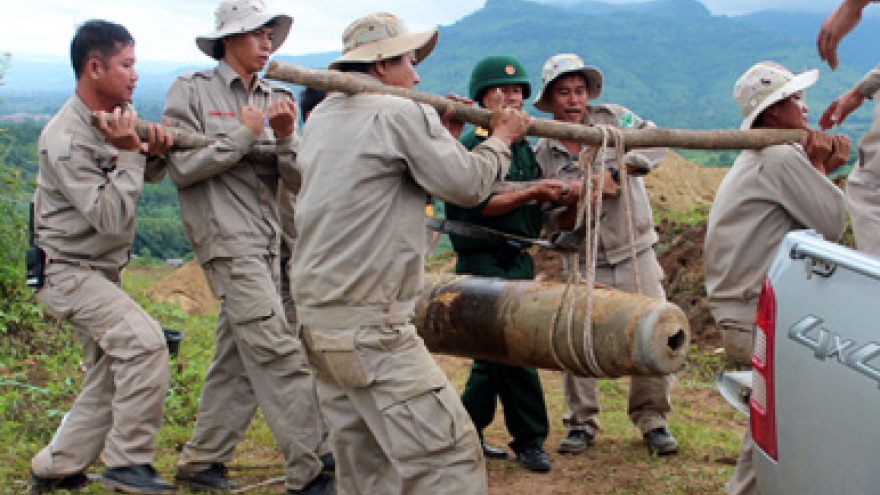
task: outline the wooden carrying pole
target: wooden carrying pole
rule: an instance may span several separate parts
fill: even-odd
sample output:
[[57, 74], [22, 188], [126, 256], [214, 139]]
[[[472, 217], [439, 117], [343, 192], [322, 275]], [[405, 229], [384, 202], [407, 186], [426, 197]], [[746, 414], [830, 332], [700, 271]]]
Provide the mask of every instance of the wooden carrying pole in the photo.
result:
[[[457, 119], [483, 127], [488, 128], [491, 113], [486, 109], [460, 103], [438, 95], [385, 85], [377, 81], [338, 71], [311, 69], [273, 60], [267, 69], [266, 78], [329, 91], [339, 91], [347, 94], [366, 93], [388, 94], [406, 98], [430, 105], [442, 116], [451, 109]], [[630, 129], [620, 131], [627, 149], [637, 148], [664, 147], [709, 150], [759, 149], [772, 145], [800, 141], [807, 131], [801, 130], [760, 129], [746, 130], [687, 130], [654, 128], [650, 129]], [[576, 141], [592, 145], [602, 145], [604, 133], [598, 128], [538, 118], [533, 118], [528, 135]], [[608, 145], [614, 145], [614, 137], [609, 134]]]
[[[179, 149], [188, 149], [207, 147], [216, 141], [203, 134], [172, 127], [164, 126], [164, 129], [171, 134], [174, 143], [172, 148]], [[135, 131], [142, 140], [148, 139], [148, 122], [139, 118], [135, 121]], [[99, 114], [93, 111], [90, 117], [92, 126], [99, 127]], [[108, 121], [110, 117], [108, 113], [107, 117]]]

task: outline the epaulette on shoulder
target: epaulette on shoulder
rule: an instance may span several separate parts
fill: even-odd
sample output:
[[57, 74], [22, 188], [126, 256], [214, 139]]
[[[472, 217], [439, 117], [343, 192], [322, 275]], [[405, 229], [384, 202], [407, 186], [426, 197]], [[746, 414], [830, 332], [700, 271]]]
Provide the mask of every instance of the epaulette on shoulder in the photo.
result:
[[196, 71], [186, 71], [182, 73], [178, 77], [178, 79], [186, 81], [191, 81], [197, 78], [208, 80], [212, 79], [213, 71], [211, 70], [200, 70]]
[[269, 86], [272, 92], [278, 92], [283, 93], [291, 97], [293, 96], [293, 90], [285, 86], [273, 84], [270, 83]]
[[487, 138], [491, 135], [489, 130], [482, 127], [476, 127], [474, 131], [474, 135], [481, 138]]
[[591, 105], [594, 112], [599, 113], [603, 113], [617, 117], [616, 116], [622, 111], [622, 107], [619, 105], [608, 103], [603, 103], [601, 104]]

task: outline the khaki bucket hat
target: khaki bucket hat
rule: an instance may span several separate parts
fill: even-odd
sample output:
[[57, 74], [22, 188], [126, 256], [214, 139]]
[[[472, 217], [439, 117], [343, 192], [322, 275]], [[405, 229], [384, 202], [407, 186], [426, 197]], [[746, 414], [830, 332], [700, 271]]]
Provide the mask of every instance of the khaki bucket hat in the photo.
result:
[[436, 45], [439, 33], [437, 29], [421, 32], [410, 32], [401, 20], [392, 14], [381, 12], [368, 15], [355, 21], [347, 27], [343, 34], [343, 41], [344, 47], [342, 55], [330, 64], [330, 69], [337, 69], [340, 64], [347, 63], [368, 63], [390, 59], [415, 50], [416, 62], [421, 62], [430, 54]]
[[272, 52], [276, 51], [286, 39], [293, 23], [293, 18], [287, 15], [268, 12], [263, 0], [224, 0], [215, 12], [215, 30], [210, 33], [196, 38], [196, 43], [199, 49], [208, 56], [213, 58], [215, 44], [221, 39], [233, 35], [252, 31], [274, 21], [272, 45]]
[[542, 86], [534, 101], [533, 106], [543, 112], [552, 113], [552, 108], [547, 100], [547, 90], [553, 81], [563, 75], [573, 73], [582, 73], [586, 80], [588, 96], [590, 100], [598, 98], [601, 94], [603, 77], [600, 70], [591, 66], [586, 66], [581, 58], [574, 54], [560, 54], [550, 57], [544, 64], [542, 71]]
[[770, 106], [813, 85], [818, 79], [819, 71], [815, 69], [796, 75], [780, 64], [770, 61], [764, 61], [754, 65], [745, 72], [737, 81], [734, 87], [733, 96], [744, 118], [741, 125], [740, 129], [750, 129], [759, 115]]

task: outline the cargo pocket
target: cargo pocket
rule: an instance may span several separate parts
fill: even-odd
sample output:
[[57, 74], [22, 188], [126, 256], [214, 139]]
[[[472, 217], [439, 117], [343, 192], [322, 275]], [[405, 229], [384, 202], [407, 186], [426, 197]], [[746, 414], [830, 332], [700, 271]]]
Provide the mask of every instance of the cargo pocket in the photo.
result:
[[164, 336], [160, 326], [156, 322], [139, 311], [131, 310], [124, 315], [120, 321], [106, 330], [99, 340], [99, 344], [106, 354], [115, 358], [126, 360], [131, 359], [145, 353], [158, 351], [166, 347]]
[[254, 358], [258, 363], [265, 364], [285, 356], [301, 351], [301, 345], [299, 341], [289, 329], [272, 304], [258, 305], [249, 310], [229, 317], [235, 326], [235, 332], [243, 343], [252, 351]]
[[442, 457], [433, 457], [439, 454], [454, 449], [456, 445], [457, 431], [461, 426], [456, 424], [455, 403], [458, 399], [449, 386], [431, 389], [411, 398], [392, 404], [383, 411], [393, 456], [401, 462], [413, 462], [427, 464], [443, 462]]
[[365, 366], [355, 346], [356, 331], [323, 332], [310, 330], [305, 332], [316, 369], [320, 377], [342, 387], [353, 388], [361, 388], [369, 386], [374, 380], [373, 376]]

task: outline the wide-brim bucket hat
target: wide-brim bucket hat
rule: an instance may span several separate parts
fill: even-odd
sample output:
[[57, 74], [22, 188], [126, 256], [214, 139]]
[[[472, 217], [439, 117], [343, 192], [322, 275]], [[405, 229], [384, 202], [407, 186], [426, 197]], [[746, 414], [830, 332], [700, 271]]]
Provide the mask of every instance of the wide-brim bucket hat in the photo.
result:
[[294, 20], [290, 15], [269, 12], [263, 0], [224, 0], [215, 12], [215, 31], [196, 38], [196, 44], [201, 51], [210, 57], [214, 58], [215, 46], [218, 41], [229, 36], [250, 32], [273, 22], [272, 49], [273, 54], [285, 42]]
[[770, 106], [812, 86], [818, 80], [819, 72], [816, 68], [796, 75], [780, 64], [770, 61], [764, 61], [754, 65], [745, 72], [737, 81], [734, 86], [733, 96], [744, 118], [741, 124], [740, 129], [750, 129], [759, 115]]
[[555, 80], [564, 75], [574, 73], [581, 73], [586, 79], [588, 98], [592, 100], [597, 98], [601, 95], [603, 78], [601, 71], [595, 67], [585, 65], [582, 59], [574, 54], [559, 54], [551, 57], [545, 62], [542, 71], [542, 86], [534, 101], [533, 106], [543, 112], [552, 113], [552, 107], [549, 102], [547, 92], [550, 86]]
[[411, 51], [415, 51], [416, 63], [421, 62], [431, 53], [436, 45], [439, 33], [436, 28], [428, 31], [418, 32], [411, 32], [400, 19], [389, 13], [380, 12], [365, 16], [355, 21], [347, 27], [343, 34], [343, 54], [329, 65], [330, 69], [337, 69], [341, 63], [368, 63], [395, 58]]

